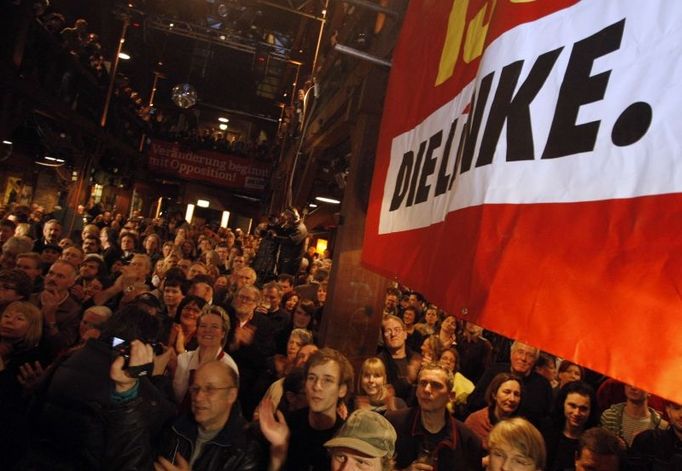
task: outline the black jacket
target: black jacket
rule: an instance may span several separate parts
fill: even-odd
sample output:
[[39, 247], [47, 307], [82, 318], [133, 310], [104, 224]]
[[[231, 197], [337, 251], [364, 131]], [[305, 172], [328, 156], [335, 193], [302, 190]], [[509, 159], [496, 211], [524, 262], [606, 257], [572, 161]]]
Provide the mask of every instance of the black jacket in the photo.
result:
[[[552, 388], [547, 379], [533, 371], [527, 376], [521, 377], [522, 383], [522, 388], [521, 401], [518, 409], [517, 414], [527, 419], [537, 427], [541, 429], [545, 426], [545, 422], [549, 416], [553, 400]], [[467, 398], [469, 413], [486, 407], [485, 392], [492, 380], [498, 373], [511, 371], [511, 365], [508, 363], [497, 363], [488, 368], [476, 384], [474, 391]]]
[[[447, 414], [445, 428], [442, 440], [437, 444], [433, 453], [435, 458], [434, 467], [435, 471], [478, 471], [482, 469], [481, 461], [484, 455], [480, 439], [465, 425], [445, 412]], [[393, 426], [397, 434], [396, 451], [396, 469], [406, 468], [418, 458], [420, 450], [423, 446], [426, 434], [421, 422], [419, 407], [410, 408], [387, 412], [385, 416]]]
[[[143, 417], [146, 401], [141, 398], [136, 398], [109, 410], [107, 420], [108, 437], [106, 469], [113, 471], [140, 470], [151, 470], [158, 455], [162, 456], [172, 462], [176, 461], [176, 456], [180, 453], [189, 463], [197, 435], [197, 425], [192, 416], [186, 414], [180, 417], [163, 434], [157, 445], [154, 448]], [[233, 408], [225, 427], [210, 441], [206, 443], [200, 455], [194, 464], [193, 469], [204, 471], [246, 471], [266, 469], [268, 456], [264, 443], [246, 426], [248, 425], [237, 408]]]
[[[44, 392], [39, 393], [31, 415], [33, 419], [31, 427], [33, 433], [31, 459], [49, 462], [52, 466], [38, 469], [79, 469], [98, 470], [103, 468], [106, 441], [105, 412], [112, 404], [111, 400], [114, 386], [109, 376], [109, 372], [113, 355], [111, 347], [101, 340], [90, 339], [84, 346], [59, 358], [48, 371]], [[158, 434], [167, 420], [175, 413], [175, 406], [166, 392], [169, 386], [167, 378], [156, 376], [152, 378], [141, 378], [138, 395], [146, 401], [147, 406], [144, 412], [154, 433]], [[33, 469], [27, 465], [22, 469]]]

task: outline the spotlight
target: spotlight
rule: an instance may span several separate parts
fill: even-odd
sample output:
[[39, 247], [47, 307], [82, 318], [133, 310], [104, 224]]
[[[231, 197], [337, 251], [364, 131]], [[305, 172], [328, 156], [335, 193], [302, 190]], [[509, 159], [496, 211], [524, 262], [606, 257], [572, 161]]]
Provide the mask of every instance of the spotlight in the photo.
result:
[[6, 140], [2, 140], [2, 144], [0, 147], [0, 162], [7, 160], [11, 155], [13, 150], [13, 145], [12, 141]]
[[41, 160], [36, 160], [35, 163], [42, 166], [49, 167], [59, 167], [63, 166], [65, 162], [63, 159], [47, 155], [44, 155]]
[[324, 197], [318, 196], [319, 197], [315, 197], [315, 198], [317, 201], [331, 204], [340, 204], [341, 202], [342, 201], [332, 198], [328, 197]]

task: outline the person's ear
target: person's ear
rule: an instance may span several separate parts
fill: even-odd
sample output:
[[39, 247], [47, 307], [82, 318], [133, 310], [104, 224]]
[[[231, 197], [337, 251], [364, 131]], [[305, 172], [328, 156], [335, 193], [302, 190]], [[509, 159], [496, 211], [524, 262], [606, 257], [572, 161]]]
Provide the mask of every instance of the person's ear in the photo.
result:
[[234, 387], [228, 390], [228, 396], [230, 403], [234, 403], [237, 401], [238, 393], [238, 388], [236, 387]]
[[347, 385], [344, 383], [345, 384], [341, 384], [339, 388], [339, 398], [345, 398], [346, 394], [347, 396], [348, 389]]

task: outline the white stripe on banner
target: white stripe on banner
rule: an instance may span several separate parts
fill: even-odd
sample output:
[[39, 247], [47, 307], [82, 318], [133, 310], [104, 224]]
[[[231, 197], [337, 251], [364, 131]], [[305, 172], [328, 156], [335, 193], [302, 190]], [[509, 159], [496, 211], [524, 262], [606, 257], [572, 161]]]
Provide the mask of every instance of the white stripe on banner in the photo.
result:
[[[422, 228], [444, 220], [449, 212], [483, 204], [571, 203], [682, 192], [682, 120], [677, 116], [682, 108], [682, 2], [665, 0], [643, 2], [635, 0], [587, 0], [528, 24], [521, 25], [497, 38], [485, 51], [475, 83], [465, 87], [459, 95], [426, 118], [413, 129], [394, 138], [382, 203], [379, 234]], [[476, 102], [467, 107], [475, 91]], [[480, 124], [475, 133], [477, 113]]]

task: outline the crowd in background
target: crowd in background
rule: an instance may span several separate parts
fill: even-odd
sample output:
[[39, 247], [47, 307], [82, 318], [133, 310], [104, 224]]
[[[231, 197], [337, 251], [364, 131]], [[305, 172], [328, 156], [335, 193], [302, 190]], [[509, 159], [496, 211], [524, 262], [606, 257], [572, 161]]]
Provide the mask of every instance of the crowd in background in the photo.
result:
[[26, 207], [5, 207], [0, 217], [0, 440], [4, 469], [276, 469], [299, 470], [339, 469], [392, 470], [547, 469], [681, 469], [682, 407], [545, 353], [532, 346], [500, 336], [443, 312], [418, 293], [397, 286], [386, 291], [376, 356], [364, 359], [357, 373], [343, 354], [324, 345], [318, 330], [324, 317], [328, 278], [333, 266], [329, 253], [317, 254], [298, 212], [292, 207], [246, 234], [243, 230], [191, 225], [176, 213], [165, 219], [126, 218], [101, 208], [77, 231], [67, 234], [61, 221]]

